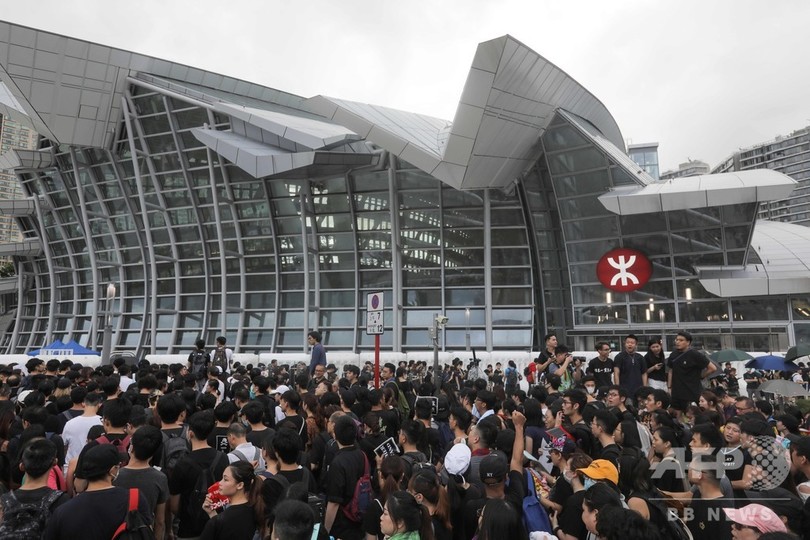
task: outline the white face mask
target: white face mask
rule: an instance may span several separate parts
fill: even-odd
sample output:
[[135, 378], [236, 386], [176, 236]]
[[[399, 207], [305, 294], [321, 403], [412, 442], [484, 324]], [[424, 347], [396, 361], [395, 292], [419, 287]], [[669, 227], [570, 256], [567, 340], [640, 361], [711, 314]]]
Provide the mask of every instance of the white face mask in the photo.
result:
[[590, 386], [586, 386], [585, 388], [588, 394], [591, 395], [595, 393], [596, 389], [595, 387]]
[[543, 417], [545, 417], [547, 415], [548, 409], [547, 407], [542, 407], [541, 409]]

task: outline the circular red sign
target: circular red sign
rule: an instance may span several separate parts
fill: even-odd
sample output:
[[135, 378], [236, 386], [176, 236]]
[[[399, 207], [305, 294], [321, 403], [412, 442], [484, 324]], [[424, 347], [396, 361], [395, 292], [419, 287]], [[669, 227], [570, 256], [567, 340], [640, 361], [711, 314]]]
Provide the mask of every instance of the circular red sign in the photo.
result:
[[618, 248], [604, 254], [597, 264], [596, 271], [599, 281], [608, 289], [618, 292], [627, 292], [639, 289], [647, 283], [652, 275], [652, 265], [648, 258], [641, 251], [625, 248]]

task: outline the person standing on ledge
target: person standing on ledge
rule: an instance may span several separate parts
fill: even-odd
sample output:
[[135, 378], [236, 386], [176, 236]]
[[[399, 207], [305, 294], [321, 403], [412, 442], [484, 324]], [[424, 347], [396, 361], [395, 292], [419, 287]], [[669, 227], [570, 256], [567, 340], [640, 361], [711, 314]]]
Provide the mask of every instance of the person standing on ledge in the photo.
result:
[[326, 367], [326, 355], [324, 347], [321, 342], [321, 334], [316, 330], [308, 332], [308, 342], [311, 347], [311, 359], [309, 369], [310, 376], [314, 375], [315, 367], [319, 365]]

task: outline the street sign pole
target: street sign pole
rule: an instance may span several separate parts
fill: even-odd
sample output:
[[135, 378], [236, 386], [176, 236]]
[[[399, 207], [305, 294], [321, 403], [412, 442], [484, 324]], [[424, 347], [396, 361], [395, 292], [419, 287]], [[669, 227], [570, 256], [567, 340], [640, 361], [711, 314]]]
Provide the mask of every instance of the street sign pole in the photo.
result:
[[374, 366], [375, 382], [375, 386], [378, 390], [380, 387], [380, 334], [375, 334], [375, 359]]
[[380, 335], [384, 332], [383, 301], [383, 292], [367, 294], [367, 327], [366, 331], [367, 335], [375, 335], [375, 349], [374, 376], [375, 386], [378, 390], [380, 386]]

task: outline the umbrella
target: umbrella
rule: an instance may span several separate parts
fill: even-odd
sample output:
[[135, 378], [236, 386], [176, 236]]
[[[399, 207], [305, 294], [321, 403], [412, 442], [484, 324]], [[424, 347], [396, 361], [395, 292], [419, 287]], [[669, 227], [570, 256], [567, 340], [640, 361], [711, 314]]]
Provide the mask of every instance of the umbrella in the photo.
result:
[[784, 360], [791, 361], [797, 358], [810, 355], [810, 344], [804, 343], [799, 344], [789, 348]]
[[787, 380], [770, 380], [763, 383], [758, 390], [764, 393], [769, 393], [780, 396], [789, 397], [800, 397], [810, 395], [810, 393], [803, 385]]
[[799, 367], [791, 362], [787, 362], [784, 358], [773, 355], [765, 355], [754, 359], [746, 363], [745, 367], [768, 371], [797, 371]]
[[710, 358], [718, 362], [728, 362], [750, 360], [754, 358], [747, 352], [735, 349], [724, 349], [726, 350], [716, 351], [710, 355]]

